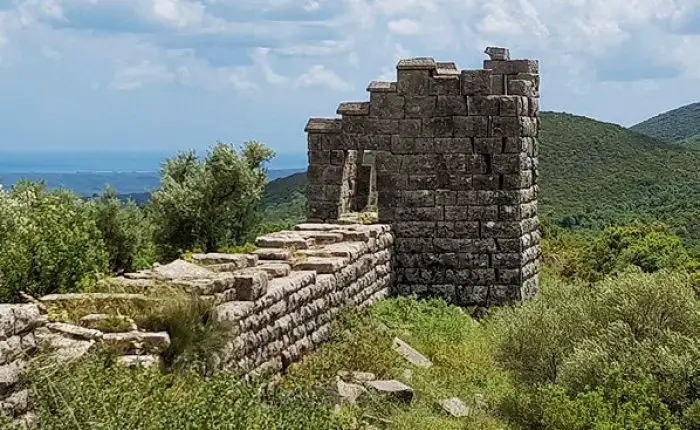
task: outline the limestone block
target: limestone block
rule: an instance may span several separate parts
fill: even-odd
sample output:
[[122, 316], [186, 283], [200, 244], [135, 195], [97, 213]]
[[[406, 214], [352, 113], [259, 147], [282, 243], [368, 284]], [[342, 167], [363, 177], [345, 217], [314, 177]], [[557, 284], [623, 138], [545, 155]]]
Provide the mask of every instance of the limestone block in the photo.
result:
[[339, 242], [343, 240], [343, 234], [330, 231], [320, 231], [300, 230], [298, 232], [300, 236], [306, 239], [314, 239], [316, 245], [320, 245], [320, 246]]
[[342, 269], [348, 262], [348, 260], [344, 258], [330, 258], [310, 257], [306, 259], [295, 263], [295, 270], [310, 271], [314, 271], [320, 274], [330, 274], [335, 273]]
[[534, 83], [530, 81], [524, 80], [509, 80], [507, 84], [508, 86], [508, 94], [512, 95], [528, 97], [538, 97], [539, 94]]
[[0, 397], [10, 393], [12, 388], [20, 381], [20, 379], [25, 373], [27, 366], [27, 362], [22, 359], [17, 359], [7, 364], [0, 366]]
[[507, 61], [510, 60], [510, 53], [507, 48], [497, 47], [487, 47], [484, 52], [490, 57], [490, 60], [503, 60]]
[[530, 74], [539, 74], [539, 64], [537, 60], [485, 60], [483, 65], [484, 69], [489, 69], [495, 74], [513, 75], [521, 73]]
[[92, 347], [96, 342], [93, 340], [87, 340], [77, 339], [54, 332], [45, 327], [36, 329], [35, 334], [37, 343], [51, 352], [51, 357], [60, 363], [66, 363], [74, 361], [84, 356]]
[[415, 366], [420, 367], [427, 368], [432, 366], [432, 362], [427, 358], [414, 349], [404, 341], [398, 338], [393, 338], [393, 349], [397, 352], [408, 361]]
[[463, 137], [461, 136], [455, 136], [455, 118], [461, 118], [459, 117], [433, 117], [431, 118], [423, 118], [422, 122], [423, 134], [424, 137], [446, 138], [449, 137]]
[[158, 266], [153, 269], [153, 273], [158, 277], [170, 280], [187, 280], [210, 279], [216, 278], [216, 273], [193, 263], [192, 263], [179, 259], [168, 264]]
[[489, 121], [487, 116], [454, 116], [453, 119], [454, 133], [454, 137], [488, 137], [489, 125]]
[[469, 409], [462, 400], [456, 397], [451, 398], [443, 399], [438, 402], [445, 412], [456, 418], [461, 418], [469, 416]]
[[381, 396], [387, 399], [398, 403], [409, 404], [412, 402], [413, 396], [413, 389], [400, 381], [394, 380], [378, 380], [374, 381], [369, 381], [365, 383], [366, 387], [376, 394]]
[[291, 259], [293, 255], [292, 251], [288, 249], [282, 248], [264, 248], [253, 251], [253, 255], [256, 255], [260, 261], [265, 261], [269, 260], [278, 261], [286, 261]]
[[64, 336], [74, 338], [78, 340], [101, 340], [104, 334], [99, 330], [92, 329], [70, 324], [56, 322], [46, 324], [46, 327], [52, 332]]
[[198, 264], [207, 266], [214, 265], [223, 265], [225, 264], [232, 268], [232, 270], [253, 267], [257, 264], [258, 258], [256, 254], [237, 254], [215, 253], [208, 253], [204, 254], [198, 253], [192, 255], [192, 261]]
[[266, 272], [271, 278], [275, 278], [284, 277], [289, 275], [291, 271], [291, 265], [286, 263], [278, 263], [262, 262], [256, 266], [256, 268]]
[[316, 244], [313, 238], [305, 238], [296, 232], [283, 231], [267, 235], [257, 238], [256, 245], [261, 248], [280, 248], [307, 249]]
[[402, 119], [404, 118], [404, 109], [405, 101], [404, 96], [389, 92], [376, 92], [372, 91], [370, 95], [369, 110], [369, 117], [383, 118]]
[[41, 320], [39, 310], [36, 305], [30, 304], [0, 304], [0, 340], [6, 339], [14, 335], [26, 332], [39, 325]]
[[157, 282], [151, 278], [152, 275], [150, 271], [146, 273], [136, 274], [128, 274], [121, 276], [100, 280], [97, 284], [104, 289], [128, 293], [143, 293], [157, 287]]
[[433, 78], [433, 82], [435, 93], [440, 96], [440, 95], [451, 96], [459, 96], [461, 91], [459, 71], [457, 75], [453, 74], [445, 75], [435, 75]]
[[252, 301], [257, 299], [266, 294], [269, 280], [267, 272], [256, 269], [246, 269], [249, 271], [234, 273], [234, 287], [236, 291], [236, 296], [238, 300], [245, 301]]
[[368, 115], [369, 113], [370, 106], [369, 102], [344, 102], [340, 103], [336, 111], [337, 114], [347, 116], [357, 116]]
[[491, 70], [463, 70], [460, 77], [461, 85], [461, 94], [467, 96], [486, 96], [492, 94], [491, 79]]
[[10, 414], [15, 417], [26, 413], [30, 405], [30, 394], [28, 389], [22, 389], [14, 392], [0, 402], [0, 411]]
[[327, 133], [334, 134], [339, 133], [341, 124], [341, 119], [314, 118], [310, 118], [307, 123], [305, 127], [305, 132], [312, 133]]

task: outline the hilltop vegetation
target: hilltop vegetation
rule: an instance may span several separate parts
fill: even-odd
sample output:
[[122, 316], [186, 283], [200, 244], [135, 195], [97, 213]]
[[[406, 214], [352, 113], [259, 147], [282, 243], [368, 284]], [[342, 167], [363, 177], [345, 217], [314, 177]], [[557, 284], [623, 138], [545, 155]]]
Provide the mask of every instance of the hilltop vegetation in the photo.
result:
[[642, 134], [670, 142], [673, 142], [688, 138], [692, 136], [700, 135], [700, 102], [680, 107], [657, 115], [631, 127], [630, 129]]

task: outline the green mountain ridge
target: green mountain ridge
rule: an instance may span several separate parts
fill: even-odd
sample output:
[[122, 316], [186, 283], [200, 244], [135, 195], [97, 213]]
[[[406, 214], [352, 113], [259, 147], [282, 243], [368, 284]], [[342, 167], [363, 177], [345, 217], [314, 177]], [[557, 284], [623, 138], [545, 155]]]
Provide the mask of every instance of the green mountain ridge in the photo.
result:
[[630, 127], [630, 130], [652, 137], [671, 142], [679, 141], [696, 136], [700, 137], [700, 102], [690, 104], [662, 113]]
[[[690, 140], [685, 145], [671, 145], [661, 140], [649, 137], [621, 126], [567, 113], [541, 112], [542, 125], [540, 137], [540, 214], [564, 227], [597, 229], [610, 225], [626, 223], [637, 219], [643, 221], [659, 220], [668, 224], [692, 247], [700, 252], [700, 180], [700, 143]], [[302, 173], [270, 182], [263, 204], [263, 210], [275, 219], [301, 220], [304, 216], [306, 175]]]

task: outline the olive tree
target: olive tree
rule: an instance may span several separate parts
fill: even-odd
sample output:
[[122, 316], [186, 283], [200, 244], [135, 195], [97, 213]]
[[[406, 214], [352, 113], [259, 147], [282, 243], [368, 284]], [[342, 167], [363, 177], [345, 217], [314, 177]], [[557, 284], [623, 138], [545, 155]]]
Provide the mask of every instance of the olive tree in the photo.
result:
[[165, 162], [161, 168], [161, 184], [159, 189], [153, 193], [150, 204], [151, 214], [156, 231], [155, 238], [162, 258], [171, 258], [183, 251], [198, 249], [208, 252], [215, 251], [224, 246], [239, 245], [247, 239], [249, 233], [258, 221], [256, 211], [264, 190], [267, 179], [267, 172], [264, 166], [275, 154], [263, 144], [250, 140], [238, 148], [228, 144], [218, 143], [200, 160], [194, 151], [182, 152]]

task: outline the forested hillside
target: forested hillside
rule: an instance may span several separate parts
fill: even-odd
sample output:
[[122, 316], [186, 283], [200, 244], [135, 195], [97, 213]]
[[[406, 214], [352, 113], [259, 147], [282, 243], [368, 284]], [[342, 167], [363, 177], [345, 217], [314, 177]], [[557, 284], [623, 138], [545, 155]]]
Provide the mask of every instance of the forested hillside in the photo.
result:
[[673, 142], [688, 138], [694, 136], [700, 135], [700, 102], [680, 107], [657, 115], [631, 127], [630, 129], [645, 135], [668, 141]]

